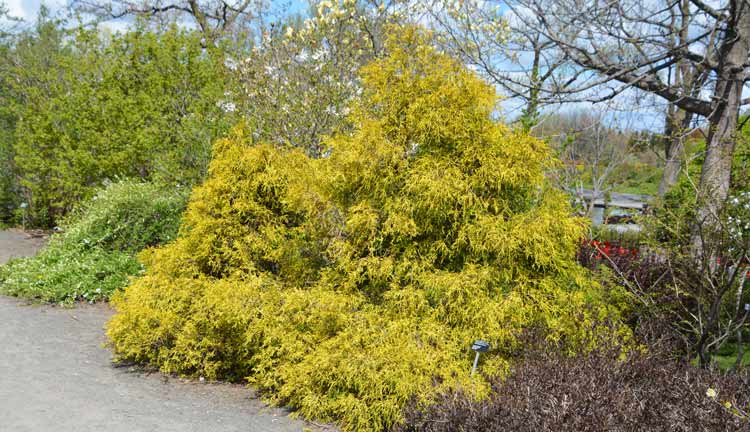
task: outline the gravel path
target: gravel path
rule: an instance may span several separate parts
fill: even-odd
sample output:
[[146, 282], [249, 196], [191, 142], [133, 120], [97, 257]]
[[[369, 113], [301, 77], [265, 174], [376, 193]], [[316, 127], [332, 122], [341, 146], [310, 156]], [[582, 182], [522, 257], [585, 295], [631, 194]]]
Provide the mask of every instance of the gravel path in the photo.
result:
[[[105, 341], [103, 326], [112, 313], [108, 305], [82, 305], [72, 309], [47, 306], [28, 305], [19, 300], [0, 296], [0, 431], [27, 432], [85, 432], [92, 431], [125, 432], [156, 431], [195, 432], [214, 431], [272, 432], [316, 430], [303, 422], [289, 418], [284, 410], [266, 407], [246, 386], [185, 381], [159, 374], [147, 374], [128, 368], [114, 368], [110, 361], [110, 354], [103, 346]], [[10, 256], [30, 255], [41, 243], [27, 239], [20, 233], [0, 231], [0, 263]]]
[[39, 238], [31, 238], [23, 232], [19, 230], [0, 230], [0, 264], [7, 262], [10, 258], [33, 255], [44, 244], [44, 240]]

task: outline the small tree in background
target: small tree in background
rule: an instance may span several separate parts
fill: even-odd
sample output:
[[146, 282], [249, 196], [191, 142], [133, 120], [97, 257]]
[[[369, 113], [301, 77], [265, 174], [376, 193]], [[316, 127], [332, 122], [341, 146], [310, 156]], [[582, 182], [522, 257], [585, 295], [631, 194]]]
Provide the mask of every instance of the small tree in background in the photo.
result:
[[[748, 233], [750, 233], [750, 197], [743, 172], [747, 166], [745, 159], [747, 142], [741, 141], [733, 164], [735, 173], [730, 196], [716, 222], [696, 224], [696, 212], [700, 205], [697, 181], [703, 159], [697, 157], [677, 184], [652, 210], [651, 214], [643, 219], [646, 230], [641, 240], [642, 246], [640, 253], [620, 256], [596, 248], [582, 255], [584, 260], [596, 256], [614, 272], [603, 273], [604, 278], [627, 287], [636, 303], [633, 321], [637, 332], [645, 336], [650, 345], [658, 346], [667, 341], [673, 354], [687, 361], [698, 360], [701, 367], [710, 367], [718, 353], [728, 351], [737, 354], [736, 368], [742, 365], [743, 344], [748, 326], [750, 295], [748, 291], [748, 273], [750, 269]], [[695, 254], [694, 243], [696, 236], [700, 243], [699, 254]]]
[[[742, 355], [743, 334], [748, 327], [750, 296], [748, 289], [748, 273], [750, 269], [750, 193], [744, 188], [734, 189], [716, 222], [695, 225], [695, 214], [700, 198], [690, 176], [686, 176], [666, 197], [665, 201], [648, 220], [655, 259], [648, 266], [656, 266], [661, 276], [645, 284], [627, 277], [629, 286], [636, 291], [650, 313], [667, 323], [681, 341], [681, 352], [688, 359], [698, 358], [702, 367], [709, 367], [714, 355], [728, 342], [738, 343], [740, 360]], [[695, 254], [694, 244], [696, 237], [700, 243], [700, 255]]]

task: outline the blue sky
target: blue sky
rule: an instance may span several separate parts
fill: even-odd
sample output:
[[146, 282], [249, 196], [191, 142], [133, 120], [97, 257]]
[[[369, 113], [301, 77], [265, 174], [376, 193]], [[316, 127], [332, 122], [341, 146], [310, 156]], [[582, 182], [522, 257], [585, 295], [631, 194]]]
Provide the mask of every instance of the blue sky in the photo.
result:
[[[5, 3], [9, 10], [11, 15], [20, 18], [27, 20], [33, 20], [36, 16], [42, 3], [46, 4], [50, 9], [56, 12], [64, 10], [68, 2], [67, 0], [0, 0], [0, 3]], [[275, 0], [271, 2], [274, 6], [279, 6], [283, 7], [287, 13], [293, 13], [303, 11], [306, 6], [306, 2], [302, 0], [280, 1]]]
[[[28, 23], [33, 22], [37, 15], [42, 4], [46, 5], [54, 14], [60, 14], [65, 15], [66, 10], [70, 0], [0, 0], [0, 4], [4, 3], [7, 7], [11, 16], [22, 19]], [[307, 2], [304, 0], [271, 0], [271, 5], [273, 13], [277, 16], [283, 16], [287, 14], [304, 13], [307, 7]], [[128, 25], [128, 20], [122, 19], [118, 20], [108, 21], [99, 25], [100, 27], [107, 28], [114, 31], [125, 30]]]

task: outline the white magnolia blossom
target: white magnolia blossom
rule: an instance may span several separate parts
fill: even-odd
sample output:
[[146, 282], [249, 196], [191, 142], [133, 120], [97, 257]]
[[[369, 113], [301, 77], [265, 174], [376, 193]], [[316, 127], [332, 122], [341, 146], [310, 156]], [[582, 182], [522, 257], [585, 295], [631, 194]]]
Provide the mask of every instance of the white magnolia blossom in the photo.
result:
[[225, 102], [220, 102], [219, 107], [225, 112], [235, 112], [237, 108], [236, 104], [232, 102], [228, 101], [223, 101]]
[[728, 200], [728, 215], [726, 220], [729, 233], [736, 241], [750, 240], [750, 191], [744, 191], [732, 197]]

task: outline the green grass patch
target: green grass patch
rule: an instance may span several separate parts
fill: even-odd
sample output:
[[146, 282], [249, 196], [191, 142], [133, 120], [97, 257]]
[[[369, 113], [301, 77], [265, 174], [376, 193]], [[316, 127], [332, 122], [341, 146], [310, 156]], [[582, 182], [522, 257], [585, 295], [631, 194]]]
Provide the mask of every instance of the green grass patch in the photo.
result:
[[[722, 371], [728, 371], [733, 369], [738, 355], [738, 348], [736, 343], [725, 343], [717, 353], [711, 356], [711, 362]], [[741, 363], [741, 368], [746, 368], [750, 366], [750, 344], [745, 344], [744, 353]], [[697, 356], [691, 361], [692, 365], [697, 367], [699, 364], [699, 360]]]
[[[712, 362], [715, 362], [717, 366], [720, 370], [726, 371], [734, 368], [735, 363], [738, 355], [738, 347], [736, 343], [726, 343], [712, 358]], [[741, 364], [741, 367], [746, 367], [750, 366], [750, 345], [745, 343], [744, 353]]]
[[180, 219], [186, 203], [186, 193], [180, 190], [168, 189], [152, 184], [129, 181], [124, 181], [107, 186], [91, 200], [72, 213], [64, 222], [61, 233], [53, 235], [48, 246], [36, 256], [13, 260], [0, 268], [0, 293], [52, 303], [69, 303], [77, 300], [96, 301], [106, 299], [114, 292], [127, 284], [129, 277], [143, 271], [135, 255], [145, 248], [166, 243], [176, 237]]

